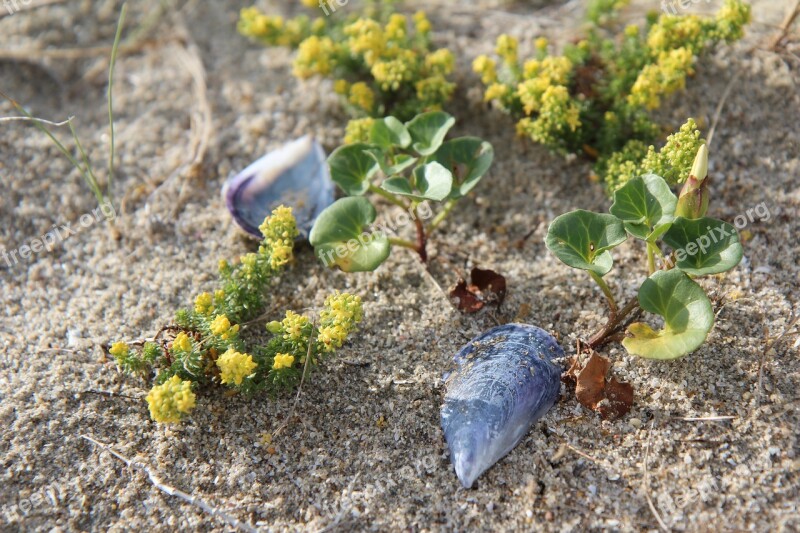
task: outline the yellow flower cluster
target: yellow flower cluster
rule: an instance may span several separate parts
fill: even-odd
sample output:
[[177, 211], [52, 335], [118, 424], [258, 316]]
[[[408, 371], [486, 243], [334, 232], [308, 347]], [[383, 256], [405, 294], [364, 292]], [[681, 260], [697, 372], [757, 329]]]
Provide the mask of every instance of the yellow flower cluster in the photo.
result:
[[628, 103], [635, 106], [640, 105], [648, 109], [654, 109], [660, 106], [661, 98], [684, 88], [686, 76], [693, 73], [694, 56], [691, 50], [683, 47], [660, 54], [656, 63], [645, 66], [640, 73], [631, 89], [628, 99]]
[[289, 354], [280, 353], [275, 356], [272, 369], [279, 370], [285, 368], [291, 368], [294, 362], [295, 357]]
[[271, 16], [263, 14], [255, 6], [241, 9], [237, 29], [243, 35], [257, 39], [269, 45], [288, 46], [296, 46], [305, 39], [312, 30], [319, 30], [310, 26], [307, 18], [300, 17], [286, 21], [281, 16]]
[[327, 75], [331, 73], [336, 61], [336, 56], [338, 48], [330, 37], [321, 37], [312, 35], [300, 43], [293, 65], [293, 72], [296, 77], [303, 79], [308, 78], [316, 74], [323, 75]]
[[338, 292], [328, 297], [325, 302], [325, 307], [320, 316], [321, 324], [318, 335], [319, 347], [325, 352], [331, 352], [340, 347], [349, 333], [353, 331], [358, 323], [362, 320], [363, 310], [360, 297]]
[[197, 296], [195, 300], [194, 307], [196, 312], [203, 315], [207, 315], [211, 313], [214, 308], [212, 295], [208, 292], [204, 292]]
[[251, 355], [241, 353], [230, 347], [226, 352], [217, 359], [216, 364], [220, 371], [220, 378], [223, 384], [232, 385], [240, 385], [245, 378], [251, 375], [258, 365], [253, 360]]
[[302, 341], [304, 338], [303, 331], [309, 323], [309, 319], [305, 315], [301, 315], [289, 310], [281, 323], [281, 329], [283, 332], [283, 339], [295, 342]]
[[217, 315], [210, 325], [209, 328], [212, 334], [219, 337], [224, 340], [230, 340], [237, 334], [240, 328], [238, 324], [232, 326], [229, 320], [225, 315]]
[[130, 352], [129, 346], [124, 342], [114, 342], [108, 352], [117, 359], [121, 359], [127, 356]]
[[189, 413], [195, 406], [196, 397], [191, 388], [191, 382], [182, 380], [175, 374], [171, 379], [160, 385], [154, 386], [147, 395], [146, 400], [148, 404], [151, 417], [155, 421], [164, 423], [179, 422], [182, 416]]
[[473, 71], [481, 75], [481, 82], [487, 85], [494, 83], [497, 79], [496, 61], [485, 55], [481, 55], [476, 57], [472, 65]]
[[349, 120], [345, 130], [344, 144], [351, 144], [361, 142], [368, 142], [370, 131], [375, 121], [373, 118], [368, 117], [366, 118]]
[[183, 332], [180, 332], [173, 341], [172, 345], [173, 351], [191, 352], [193, 346], [191, 341], [187, 334]]
[[358, 82], [350, 86], [349, 102], [353, 105], [368, 113], [371, 113], [374, 105], [375, 97], [374, 93], [365, 82]]
[[299, 235], [295, 219], [292, 214], [292, 208], [281, 206], [272, 211], [271, 215], [267, 217], [259, 229], [264, 236], [266, 246], [270, 256], [270, 264], [271, 268], [276, 269], [290, 262], [293, 257], [293, 249], [294, 239]]

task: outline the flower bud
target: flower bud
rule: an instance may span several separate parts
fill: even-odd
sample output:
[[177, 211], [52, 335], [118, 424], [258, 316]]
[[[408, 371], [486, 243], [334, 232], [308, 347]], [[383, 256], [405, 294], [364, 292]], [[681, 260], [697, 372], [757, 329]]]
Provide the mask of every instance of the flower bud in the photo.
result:
[[272, 321], [266, 324], [266, 330], [273, 334], [277, 334], [281, 332], [282, 330], [282, 326], [281, 322], [277, 321]]
[[688, 219], [696, 219], [705, 216], [708, 206], [709, 198], [708, 187], [708, 150], [706, 145], [701, 145], [695, 158], [689, 177], [688, 177], [680, 194], [675, 212], [675, 216], [681, 216]]

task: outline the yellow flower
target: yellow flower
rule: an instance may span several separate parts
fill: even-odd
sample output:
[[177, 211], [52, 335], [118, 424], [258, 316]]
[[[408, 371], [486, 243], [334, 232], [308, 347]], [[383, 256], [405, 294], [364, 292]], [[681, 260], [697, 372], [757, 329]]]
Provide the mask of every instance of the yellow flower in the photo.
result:
[[647, 109], [654, 109], [659, 107], [661, 98], [684, 88], [686, 76], [693, 73], [692, 68], [694, 61], [693, 53], [688, 48], [679, 48], [668, 52], [662, 52], [659, 56], [657, 63], [645, 66], [639, 74], [628, 96], [628, 104], [636, 106], [643, 106]]
[[128, 345], [123, 342], [116, 342], [112, 344], [110, 350], [109, 348], [109, 353], [113, 356], [118, 359], [123, 358], [128, 355], [130, 350]]
[[291, 261], [293, 257], [293, 248], [294, 240], [299, 234], [297, 228], [295, 219], [292, 214], [292, 208], [279, 205], [272, 213], [262, 224], [259, 229], [264, 236], [264, 242], [270, 257], [270, 267], [273, 269], [278, 269]]
[[547, 38], [544, 37], [540, 37], [535, 40], [534, 45], [537, 50], [544, 51], [547, 49], [549, 42]]
[[349, 121], [346, 127], [344, 141], [345, 144], [351, 144], [361, 142], [368, 142], [370, 131], [374, 123], [374, 119], [368, 117], [361, 119], [354, 119]]
[[487, 85], [495, 82], [497, 78], [496, 67], [496, 62], [492, 59], [485, 55], [479, 55], [473, 62], [473, 71], [481, 75], [482, 82]]
[[437, 74], [446, 75], [451, 73], [454, 69], [455, 61], [453, 54], [449, 49], [443, 48], [429, 54], [425, 58], [425, 64], [428, 69]]
[[309, 323], [308, 317], [301, 315], [289, 310], [281, 323], [284, 334], [284, 339], [297, 342], [302, 340], [304, 337], [303, 330]]
[[391, 15], [385, 29], [386, 40], [401, 41], [406, 37], [406, 30], [407, 20], [404, 15], [395, 13]]
[[348, 334], [355, 329], [357, 323], [362, 320], [363, 310], [360, 297], [337, 291], [326, 299], [325, 308], [320, 315], [321, 326], [318, 333], [319, 348], [326, 352], [331, 352], [341, 347]]
[[303, 5], [310, 8], [314, 8], [318, 7], [318, 0], [301, 0], [302, 5]]
[[415, 24], [416, 32], [419, 34], [424, 35], [428, 34], [431, 30], [431, 24], [428, 19], [424, 11], [418, 11], [413, 15], [413, 19]]
[[293, 67], [293, 72], [297, 78], [307, 78], [315, 74], [326, 75], [332, 72], [334, 55], [337, 47], [330, 37], [320, 37], [316, 35], [312, 35], [301, 42], [298, 48]]
[[216, 363], [220, 371], [220, 378], [223, 383], [229, 385], [240, 385], [244, 379], [253, 373], [257, 365], [249, 354], [244, 354], [234, 350], [233, 348], [229, 348], [226, 352], [217, 359]]
[[484, 99], [487, 102], [494, 100], [501, 100], [509, 93], [510, 89], [507, 85], [500, 83], [494, 83], [487, 87], [485, 94]]
[[209, 326], [210, 332], [224, 340], [228, 340], [234, 336], [238, 332], [240, 328], [238, 324], [232, 326], [228, 318], [224, 315], [217, 315]]
[[180, 332], [173, 341], [172, 347], [173, 351], [192, 352], [192, 343], [190, 339], [186, 333]]
[[441, 75], [435, 75], [428, 78], [422, 79], [415, 83], [415, 87], [418, 99], [426, 105], [432, 107], [439, 105], [449, 100], [455, 88], [455, 84], [449, 82]]
[[345, 79], [339, 79], [334, 82], [334, 92], [341, 95], [345, 95], [349, 91], [350, 85]]
[[273, 370], [279, 370], [285, 368], [291, 368], [294, 362], [295, 358], [294, 356], [287, 354], [280, 353], [275, 356], [273, 366]]
[[182, 416], [190, 412], [195, 406], [196, 397], [191, 388], [191, 382], [182, 380], [176, 375], [161, 385], [153, 386], [146, 398], [152, 419], [158, 422], [167, 423], [180, 421]]
[[626, 26], [624, 32], [626, 36], [631, 38], [636, 37], [639, 35], [639, 28], [635, 24], [631, 24], [631, 25]]
[[205, 315], [210, 313], [214, 308], [212, 295], [208, 292], [204, 292], [197, 296], [195, 300], [195, 312]]
[[384, 51], [386, 43], [386, 38], [382, 27], [375, 20], [362, 18], [355, 21], [344, 28], [344, 32], [349, 38], [346, 44], [353, 54], [362, 54], [367, 65], [371, 67]]
[[496, 53], [508, 64], [513, 65], [517, 63], [518, 47], [518, 40], [506, 34], [502, 34], [497, 38]]
[[350, 91], [349, 102], [354, 105], [368, 112], [372, 110], [374, 103], [374, 93], [366, 83], [362, 82], [357, 82], [351, 86]]

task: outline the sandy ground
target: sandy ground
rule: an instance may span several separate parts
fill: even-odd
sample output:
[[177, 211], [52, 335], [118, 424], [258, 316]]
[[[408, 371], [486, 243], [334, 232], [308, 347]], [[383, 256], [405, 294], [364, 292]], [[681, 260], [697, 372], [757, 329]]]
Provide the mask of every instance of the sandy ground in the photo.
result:
[[[254, 246], [235, 229], [218, 196], [221, 183], [231, 173], [285, 140], [313, 131], [329, 149], [335, 147], [345, 121], [327, 81], [296, 82], [290, 75], [291, 53], [250, 44], [234, 32], [240, 2], [182, 2], [179, 14], [157, 16], [145, 44], [119, 57], [115, 90], [119, 159], [116, 230], [105, 220], [79, 224], [97, 206], [76, 172], [40, 133], [20, 123], [0, 124], [0, 248], [13, 250], [57, 226], [69, 224], [79, 232], [16, 265], [0, 261], [0, 400], [0, 530], [229, 530], [225, 522], [153, 487], [146, 477], [79, 437], [84, 433], [149, 466], [159, 478], [258, 528], [280, 530], [414, 529], [658, 530], [648, 499], [667, 527], [679, 531], [726, 530], [787, 531], [800, 529], [799, 361], [794, 337], [766, 352], [766, 339], [783, 333], [798, 298], [797, 208], [800, 203], [800, 101], [796, 57], [754, 49], [776, 30], [790, 1], [754, 1], [755, 22], [746, 41], [703, 62], [698, 77], [659, 114], [672, 129], [693, 115], [707, 128], [730, 79], [739, 73], [720, 119], [712, 145], [713, 215], [731, 221], [762, 203], [770, 213], [749, 222], [744, 262], [730, 274], [703, 282], [716, 301], [717, 323], [706, 345], [690, 356], [670, 364], [643, 362], [616, 347], [607, 350], [618, 374], [637, 389], [634, 410], [620, 421], [604, 422], [566, 395], [509, 456], [480, 478], [474, 490], [461, 490], [450, 465], [438, 423], [442, 372], [449, 368], [451, 355], [469, 338], [496, 323], [522, 319], [554, 332], [568, 349], [603, 322], [602, 300], [590, 280], [559, 263], [542, 244], [549, 219], [572, 208], [607, 209], [601, 189], [587, 182], [588, 164], [563, 160], [513, 136], [513, 121], [484, 108], [468, 66], [474, 56], [488, 51], [502, 30], [528, 39], [543, 34], [562, 42], [575, 26], [581, 2], [538, 11], [496, 5], [481, 9], [470, 3], [426, 2], [440, 43], [452, 47], [459, 58], [462, 87], [455, 105], [459, 132], [480, 135], [494, 143], [498, 157], [490, 175], [434, 237], [430, 276], [411, 255], [399, 251], [375, 273], [351, 275], [322, 270], [307, 247], [299, 248], [297, 262], [275, 288], [276, 301], [295, 309], [319, 305], [332, 289], [351, 290], [364, 297], [366, 316], [361, 332], [304, 389], [297, 416], [268, 449], [263, 435], [275, 431], [290, 411], [292, 397], [244, 399], [209, 390], [188, 422], [169, 429], [150, 421], [143, 398], [148, 384], [121, 375], [98, 347], [104, 342], [150, 336], [198, 292], [214, 287], [216, 259], [236, 256]], [[104, 56], [51, 57], [43, 51], [106, 45], [112, 41], [118, 3], [86, 0], [27, 10], [0, 19], [0, 87], [27, 104], [34, 114], [57, 121], [73, 115], [85, 144], [101, 169], [106, 151]], [[493, 268], [509, 277], [510, 295], [500, 311], [463, 317], [450, 308], [443, 293], [471, 265]], [[627, 244], [617, 256], [618, 274], [610, 279], [616, 291], [631, 298], [644, 275]], [[146, 22], [160, 4], [154, 0], [131, 3], [130, 27]], [[206, 93], [193, 80], [192, 58], [200, 58], [206, 72]], [[203, 138], [209, 139], [202, 165], [186, 171]], [[689, 9], [709, 12], [717, 2], [694, 2]], [[691, 421], [686, 417], [731, 416], [725, 421]], [[629, 16], [656, 5], [639, 2]], [[206, 97], [212, 122], [202, 113]], [[2, 103], [2, 116], [16, 114]]]

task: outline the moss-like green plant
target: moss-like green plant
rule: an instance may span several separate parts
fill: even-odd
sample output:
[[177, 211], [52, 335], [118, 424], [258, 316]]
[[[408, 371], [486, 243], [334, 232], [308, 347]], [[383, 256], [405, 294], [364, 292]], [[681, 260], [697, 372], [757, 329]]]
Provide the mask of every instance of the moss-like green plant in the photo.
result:
[[[660, 316], [664, 324], [663, 329], [655, 330], [648, 324], [641, 322], [631, 324], [622, 343], [628, 352], [646, 358], [665, 360], [681, 357], [693, 351], [703, 344], [713, 325], [714, 317], [712, 306], [703, 289], [693, 279], [729, 271], [740, 262], [743, 252], [736, 229], [730, 224], [706, 216], [709, 200], [707, 185], [708, 149], [701, 144], [679, 197], [674, 196], [665, 178], [655, 174], [646, 174], [632, 178], [615, 192], [609, 215], [580, 210], [558, 216], [549, 227], [546, 242], [547, 248], [568, 266], [586, 271], [601, 289], [609, 304], [609, 317], [605, 326], [588, 340], [587, 345], [593, 349], [605, 343], [623, 327], [626, 320], [636, 308]], [[603, 278], [613, 267], [612, 250], [627, 240], [628, 235], [643, 242], [649, 277], [641, 285], [637, 298], [619, 309], [611, 289]], [[656, 257], [662, 258], [661, 265], [657, 264]], [[665, 253], [666, 246], [673, 251]]]
[[[431, 25], [424, 12], [417, 12], [410, 22], [404, 14], [391, 13], [392, 2], [374, 0], [368, 3], [363, 11], [358, 12], [352, 7], [312, 19], [304, 14], [285, 21], [282, 16], [264, 14], [254, 7], [242, 9], [238, 25], [239, 33], [270, 46], [289, 46], [297, 49], [293, 71], [296, 77], [303, 79], [313, 76], [324, 76], [334, 79], [334, 90], [341, 95], [346, 107], [355, 118], [380, 117], [390, 114], [406, 120], [423, 111], [438, 110], [451, 98], [455, 85], [448, 78], [454, 67], [454, 57], [448, 49], [433, 49], [430, 37]], [[302, 1], [305, 5], [319, 11], [333, 8], [336, 3]]]
[[177, 311], [174, 325], [161, 329], [174, 333], [170, 341], [157, 335], [154, 341], [133, 344], [114, 342], [109, 350], [120, 368], [127, 373], [154, 377], [154, 385], [147, 398], [152, 418], [159, 422], [177, 422], [195, 407], [195, 389], [221, 384], [242, 393], [251, 394], [264, 390], [274, 393], [294, 387], [300, 380], [305, 370], [318, 364], [320, 360], [340, 347], [362, 318], [361, 300], [358, 296], [336, 293], [327, 298], [317, 323], [311, 317], [287, 311], [283, 320], [267, 323], [268, 342], [261, 341], [253, 334], [247, 343], [242, 326], [260, 315], [266, 305], [265, 296], [273, 278], [293, 259], [293, 242], [298, 233], [290, 208], [278, 207], [260, 228], [265, 237], [257, 253], [245, 254], [235, 266], [224, 260], [220, 262], [220, 288], [213, 293], [205, 292], [196, 297], [193, 308]]
[[[660, 129], [649, 117], [648, 112], [661, 106], [666, 97], [684, 88], [687, 76], [693, 75], [697, 58], [721, 42], [731, 43], [743, 37], [743, 27], [750, 21], [750, 6], [740, 0], [727, 0], [714, 17], [662, 15], [648, 17], [644, 30], [632, 24], [618, 34], [608, 38], [600, 25], [614, 20], [615, 11], [627, 1], [596, 0], [589, 6], [589, 17], [593, 24], [585, 39], [565, 47], [562, 55], [552, 55], [549, 43], [543, 37], [535, 41], [535, 56], [523, 61], [518, 56], [518, 41], [503, 34], [497, 40], [496, 53], [500, 60], [481, 55], [474, 60], [473, 67], [486, 86], [484, 98], [519, 118], [517, 129], [519, 133], [560, 153], [584, 153], [599, 160], [596, 169], [611, 193], [638, 173], [632, 167], [620, 167], [621, 162], [652, 158], [646, 146], [658, 137]], [[663, 176], [671, 182], [686, 179], [684, 164], [677, 164], [678, 173]]]
[[[375, 270], [389, 255], [392, 245], [413, 249], [424, 263], [427, 259], [426, 243], [430, 234], [446, 217], [458, 201], [474, 189], [490, 167], [494, 156], [493, 148], [489, 143], [475, 137], [462, 137], [445, 141], [446, 135], [456, 122], [453, 117], [441, 111], [421, 113], [406, 124], [392, 116], [373, 121], [359, 136], [356, 143], [344, 145], [333, 152], [328, 160], [332, 179], [348, 196], [340, 199], [323, 211], [314, 224], [309, 239], [319, 259], [326, 265], [350, 272]], [[382, 227], [372, 231], [369, 226], [375, 222], [378, 210], [366, 196], [368, 192], [404, 209], [405, 223], [413, 223], [416, 230], [416, 241], [389, 236]], [[426, 212], [432, 216], [428, 202], [442, 202], [444, 208], [426, 224]]]

